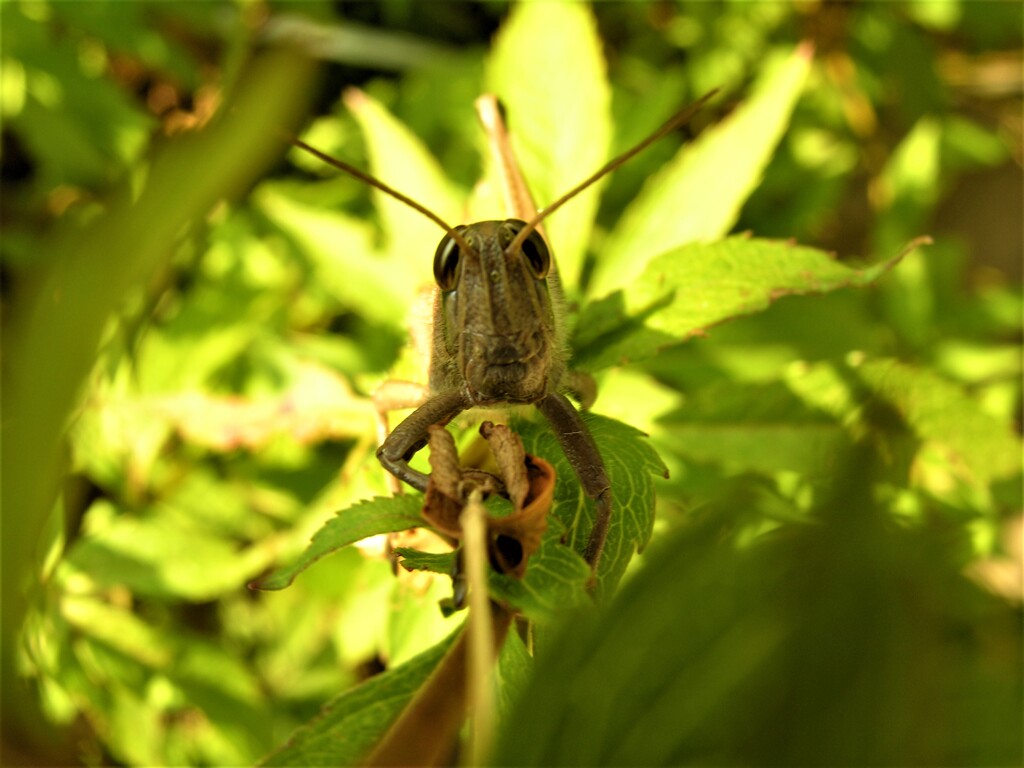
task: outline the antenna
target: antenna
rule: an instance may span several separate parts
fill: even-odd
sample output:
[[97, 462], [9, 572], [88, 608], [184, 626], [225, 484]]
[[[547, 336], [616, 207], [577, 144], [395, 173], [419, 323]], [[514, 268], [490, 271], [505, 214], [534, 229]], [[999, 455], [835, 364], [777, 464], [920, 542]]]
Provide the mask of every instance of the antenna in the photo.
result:
[[[513, 253], [521, 248], [526, 239], [542, 221], [585, 189], [629, 160], [655, 142], [688, 122], [719, 89], [714, 89], [675, 115], [650, 135], [632, 148], [614, 158], [552, 203], [537, 213], [517, 235], [506, 249], [506, 253]], [[297, 138], [288, 136], [290, 142], [330, 165], [401, 202], [425, 216], [440, 226], [462, 250], [473, 253], [473, 249], [455, 229], [428, 208], [356, 167], [328, 155]]]
[[363, 171], [355, 167], [324, 153], [301, 140], [294, 137], [289, 137], [290, 142], [297, 147], [301, 148], [328, 164], [352, 176], [370, 186], [394, 198], [417, 211], [439, 225], [463, 250], [472, 253], [473, 249], [463, 237], [452, 227], [431, 210], [400, 192]]
[[717, 93], [719, 89], [714, 89], [675, 115], [650, 135], [632, 148], [614, 158], [562, 196], [536, 214], [518, 234], [506, 249], [506, 253], [513, 253], [521, 248], [526, 239], [542, 221], [568, 201], [597, 181], [622, 165], [653, 143], [685, 124], [703, 107], [705, 103]]

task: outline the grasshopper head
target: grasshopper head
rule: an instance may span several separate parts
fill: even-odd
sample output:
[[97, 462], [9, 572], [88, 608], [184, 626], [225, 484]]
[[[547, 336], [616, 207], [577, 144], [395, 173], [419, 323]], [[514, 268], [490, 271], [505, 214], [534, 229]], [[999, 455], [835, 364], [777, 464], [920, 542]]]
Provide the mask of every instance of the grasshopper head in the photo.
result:
[[455, 229], [470, 249], [463, 248], [450, 234], [443, 238], [435, 253], [434, 272], [440, 291], [445, 344], [472, 400], [480, 404], [500, 402], [525, 403], [535, 402], [547, 393], [556, 345], [553, 307], [547, 279], [551, 266], [551, 254], [543, 238], [535, 229], [514, 250], [509, 247], [527, 225], [516, 218], [500, 221], [485, 221]]

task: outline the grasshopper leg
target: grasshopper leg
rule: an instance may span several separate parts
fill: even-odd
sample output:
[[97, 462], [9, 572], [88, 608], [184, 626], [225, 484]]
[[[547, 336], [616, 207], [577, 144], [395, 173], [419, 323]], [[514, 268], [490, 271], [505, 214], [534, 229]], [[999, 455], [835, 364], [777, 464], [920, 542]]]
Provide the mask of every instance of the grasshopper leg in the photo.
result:
[[[379, 385], [372, 395], [375, 412], [378, 445], [385, 443], [390, 433], [388, 413], [390, 411], [408, 408], [418, 408], [429, 400], [429, 391], [427, 387], [412, 382], [397, 380], [386, 380]], [[401, 483], [398, 477], [386, 471], [386, 480], [390, 491], [396, 495], [401, 493]]]
[[414, 411], [391, 432], [377, 450], [377, 458], [389, 472], [400, 480], [425, 493], [429, 476], [410, 467], [408, 463], [414, 454], [427, 443], [428, 429], [431, 425], [445, 423], [469, 407], [470, 403], [464, 394], [456, 390], [434, 396]]
[[538, 402], [536, 406], [549, 422], [570, 464], [576, 473], [584, 492], [596, 502], [596, 516], [585, 553], [585, 559], [596, 574], [607, 535], [612, 511], [612, 504], [610, 484], [602, 457], [593, 438], [578, 412], [564, 395], [554, 391]]

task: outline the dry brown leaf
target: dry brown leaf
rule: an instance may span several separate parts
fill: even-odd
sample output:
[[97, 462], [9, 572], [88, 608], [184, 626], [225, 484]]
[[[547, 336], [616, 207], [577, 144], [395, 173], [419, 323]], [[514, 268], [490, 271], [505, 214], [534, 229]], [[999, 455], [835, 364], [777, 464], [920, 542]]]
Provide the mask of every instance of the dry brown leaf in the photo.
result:
[[555, 480], [555, 469], [543, 459], [527, 455], [518, 436], [506, 425], [484, 422], [480, 430], [492, 451], [501, 477], [476, 469], [466, 469], [461, 466], [453, 438], [444, 427], [432, 426], [429, 430], [430, 462], [432, 470], [423, 508], [423, 516], [435, 529], [461, 541], [460, 516], [472, 489], [479, 489], [486, 495], [497, 493], [508, 496], [513, 505], [513, 513], [504, 517], [487, 516], [489, 560], [496, 571], [520, 578], [524, 577], [529, 559], [538, 549], [547, 526], [547, 515], [552, 505]]

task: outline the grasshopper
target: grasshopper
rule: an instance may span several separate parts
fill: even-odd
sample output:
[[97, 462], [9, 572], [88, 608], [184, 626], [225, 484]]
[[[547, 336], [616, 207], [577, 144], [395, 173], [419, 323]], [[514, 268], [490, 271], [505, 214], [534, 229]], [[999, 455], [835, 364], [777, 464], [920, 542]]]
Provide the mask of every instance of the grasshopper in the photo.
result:
[[587, 496], [595, 501], [595, 519], [584, 556], [596, 574], [612, 514], [612, 491], [602, 456], [584, 421], [564, 392], [581, 390], [568, 368], [567, 345], [561, 321], [564, 301], [554, 257], [540, 229], [541, 222], [579, 193], [664, 136], [688, 122], [714, 94], [714, 90], [681, 111], [645, 139], [613, 159], [542, 210], [536, 211], [512, 157], [497, 100], [484, 98], [477, 104], [506, 178], [506, 195], [523, 218], [484, 221], [452, 227], [435, 213], [376, 178], [295, 138], [293, 143], [328, 164], [393, 197], [437, 223], [445, 232], [434, 253], [433, 273], [436, 284], [433, 309], [434, 322], [428, 397], [384, 439], [376, 453], [380, 463], [396, 478], [423, 492], [430, 478], [408, 464], [413, 455], [426, 445], [429, 426], [444, 424], [469, 408], [532, 404], [545, 416]]

